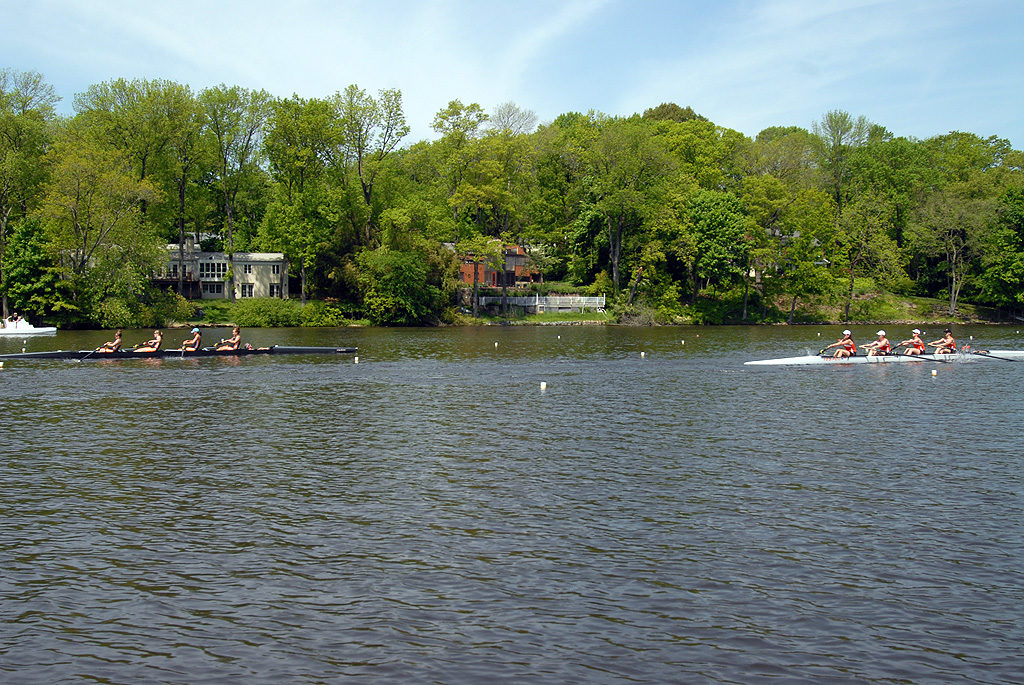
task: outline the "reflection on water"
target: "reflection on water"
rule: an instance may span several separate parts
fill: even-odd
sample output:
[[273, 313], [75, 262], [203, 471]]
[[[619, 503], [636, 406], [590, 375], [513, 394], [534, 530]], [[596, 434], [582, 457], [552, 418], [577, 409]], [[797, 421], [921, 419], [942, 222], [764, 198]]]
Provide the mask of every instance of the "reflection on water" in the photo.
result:
[[[2, 488], [0, 674], [4, 681], [318, 682], [350, 676], [407, 682], [614, 681], [1017, 681], [1024, 665], [1022, 463], [1024, 364], [953, 364], [938, 371], [907, 365], [787, 369], [742, 367], [746, 359], [795, 355], [835, 332], [825, 328], [544, 328], [252, 331], [253, 343], [359, 345], [359, 358], [325, 357], [8, 363], [0, 375], [0, 480]], [[60, 333], [37, 348], [88, 348], [102, 333]], [[1024, 348], [1013, 329], [976, 328], [988, 347]]]

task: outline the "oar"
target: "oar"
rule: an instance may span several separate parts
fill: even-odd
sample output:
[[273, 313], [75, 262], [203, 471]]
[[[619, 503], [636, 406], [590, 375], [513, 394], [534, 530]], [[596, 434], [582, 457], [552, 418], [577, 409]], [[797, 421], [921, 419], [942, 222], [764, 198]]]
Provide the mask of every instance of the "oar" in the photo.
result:
[[1017, 362], [1021, 360], [1002, 357], [990, 354], [990, 353], [978, 351], [971, 351], [970, 354], [988, 357], [995, 359], [1011, 362]]

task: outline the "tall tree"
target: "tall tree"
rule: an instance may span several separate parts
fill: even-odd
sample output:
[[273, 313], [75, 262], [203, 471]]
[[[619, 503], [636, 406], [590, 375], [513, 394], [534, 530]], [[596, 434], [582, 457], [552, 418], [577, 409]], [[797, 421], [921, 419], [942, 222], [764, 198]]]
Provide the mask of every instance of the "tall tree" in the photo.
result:
[[686, 209], [690, 230], [694, 238], [694, 251], [690, 269], [694, 296], [705, 287], [723, 285], [740, 274], [747, 263], [747, 251], [749, 247], [744, 235], [748, 232], [747, 220], [741, 202], [731, 193], [701, 189], [686, 199]]
[[844, 312], [844, 320], [848, 320], [857, 275], [877, 274], [890, 276], [901, 269], [902, 259], [899, 248], [891, 237], [892, 212], [883, 196], [863, 194], [845, 206], [840, 217], [839, 230], [836, 235], [837, 265], [846, 270], [848, 275], [848, 289]]
[[821, 167], [827, 177], [827, 183], [836, 206], [837, 216], [841, 215], [847, 197], [850, 178], [850, 168], [849, 159], [852, 150], [862, 145], [867, 141], [871, 123], [863, 116], [854, 118], [847, 112], [840, 110], [833, 110], [826, 113], [819, 122], [814, 122], [813, 131], [819, 140], [819, 155]]
[[175, 123], [167, 142], [166, 151], [166, 172], [177, 201], [175, 217], [179, 250], [178, 293], [184, 295], [184, 252], [187, 218], [189, 214], [186, 202], [190, 185], [196, 182], [207, 165], [211, 154], [210, 138], [206, 135], [205, 116], [198, 102], [187, 86], [167, 88], [166, 110], [168, 119]]
[[156, 193], [149, 182], [137, 179], [129, 163], [122, 154], [99, 144], [88, 137], [80, 137], [72, 127], [48, 154], [53, 169], [46, 195], [37, 213], [47, 230], [54, 255], [71, 289], [72, 299], [84, 319], [92, 319], [96, 313], [116, 300], [122, 306], [137, 306], [142, 294], [147, 288], [152, 273], [164, 257], [158, 238], [141, 219], [140, 202], [156, 199]]
[[326, 244], [336, 222], [336, 213], [330, 209], [335, 195], [330, 192], [328, 177], [342, 133], [338, 115], [331, 101], [295, 97], [273, 103], [265, 145], [272, 176], [277, 183], [277, 191], [270, 203], [260, 228], [260, 243], [266, 248], [282, 250], [293, 265], [298, 265], [301, 282], [301, 300], [305, 304], [308, 289], [307, 274]]
[[8, 316], [7, 286], [12, 283], [5, 275], [5, 260], [7, 256], [7, 237], [14, 220], [25, 217], [38, 203], [47, 169], [42, 160], [51, 138], [51, 123], [54, 118], [54, 107], [59, 99], [52, 88], [38, 72], [22, 72], [4, 69], [0, 73], [0, 285], [0, 313], [4, 317]]
[[[103, 141], [121, 152], [130, 162], [139, 181], [150, 179], [167, 167], [166, 152], [172, 138], [188, 123], [184, 120], [190, 115], [191, 93], [187, 87], [171, 81], [160, 79], [117, 79], [90, 86], [86, 91], [75, 96], [74, 107], [83, 121], [96, 131]], [[169, 186], [162, 197], [170, 202], [176, 195]], [[148, 212], [147, 200], [142, 200], [140, 207], [143, 214]]]
[[616, 291], [620, 289], [620, 265], [623, 255], [623, 248], [642, 226], [649, 201], [657, 190], [657, 186], [665, 177], [672, 164], [660, 141], [651, 136], [647, 127], [642, 121], [616, 120], [604, 127], [588, 151], [587, 158], [592, 180], [590, 201], [594, 212], [601, 217], [608, 246], [608, 255], [612, 282]]
[[961, 184], [954, 184], [946, 188], [932, 193], [920, 208], [912, 229], [914, 241], [920, 250], [931, 256], [936, 256], [941, 259], [947, 279], [947, 286], [950, 316], [955, 315], [959, 296], [975, 257], [980, 254], [984, 238], [983, 234], [994, 218], [994, 204], [989, 198], [972, 197]]
[[1010, 188], [996, 202], [996, 217], [991, 232], [986, 236], [984, 253], [981, 258], [980, 288], [989, 302], [997, 306], [1013, 308], [1024, 304], [1024, 188]]
[[483, 125], [489, 118], [477, 102], [466, 106], [460, 100], [453, 100], [435, 116], [432, 127], [442, 138], [434, 145], [435, 169], [446, 196], [451, 204], [454, 221], [459, 221], [459, 200], [451, 200], [460, 189], [471, 161], [471, 151], [470, 143], [480, 135]]
[[236, 86], [232, 87], [222, 85], [202, 91], [199, 98], [210, 131], [215, 141], [217, 167], [215, 184], [220, 194], [223, 205], [227, 243], [226, 248], [229, 262], [228, 283], [229, 298], [235, 300], [233, 267], [235, 209], [240, 190], [258, 171], [262, 139], [270, 110], [271, 98], [266, 91], [251, 91]]

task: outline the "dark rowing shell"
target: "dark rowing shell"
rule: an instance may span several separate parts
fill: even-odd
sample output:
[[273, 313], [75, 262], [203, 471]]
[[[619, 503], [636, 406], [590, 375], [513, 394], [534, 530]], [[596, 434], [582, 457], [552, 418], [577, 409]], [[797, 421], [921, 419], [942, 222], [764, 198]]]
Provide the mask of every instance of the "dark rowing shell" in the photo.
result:
[[358, 348], [352, 347], [279, 346], [258, 348], [242, 348], [235, 350], [225, 350], [203, 349], [192, 351], [170, 350], [160, 350], [152, 352], [141, 352], [121, 351], [113, 353], [105, 353], [92, 350], [61, 350], [17, 353], [0, 355], [0, 360], [23, 359], [43, 359], [84, 360], [162, 358], [229, 357], [275, 354], [307, 355], [326, 354], [347, 354], [356, 352]]

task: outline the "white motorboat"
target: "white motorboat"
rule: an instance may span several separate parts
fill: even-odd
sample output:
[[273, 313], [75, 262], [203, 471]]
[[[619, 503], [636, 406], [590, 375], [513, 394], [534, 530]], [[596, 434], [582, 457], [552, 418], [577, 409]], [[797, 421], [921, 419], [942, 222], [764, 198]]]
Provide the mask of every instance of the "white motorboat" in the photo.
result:
[[975, 351], [971, 350], [948, 354], [933, 354], [911, 355], [894, 354], [875, 356], [866, 356], [860, 355], [844, 358], [820, 355], [810, 355], [753, 361], [747, 361], [744, 365], [831, 365], [881, 363], [916, 363], [920, 364], [943, 363], [952, 363], [970, 361], [1000, 360], [1015, 362], [1024, 362], [1024, 351], [1007, 350]]
[[20, 320], [15, 322], [7, 321], [0, 327], [0, 336], [26, 336], [49, 335], [54, 335], [57, 331], [57, 327], [36, 327], [25, 320]]

